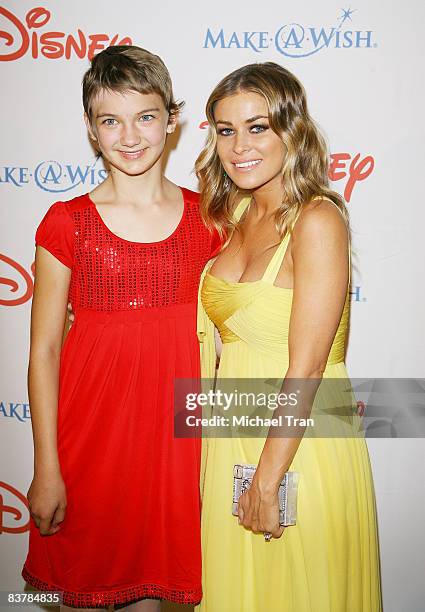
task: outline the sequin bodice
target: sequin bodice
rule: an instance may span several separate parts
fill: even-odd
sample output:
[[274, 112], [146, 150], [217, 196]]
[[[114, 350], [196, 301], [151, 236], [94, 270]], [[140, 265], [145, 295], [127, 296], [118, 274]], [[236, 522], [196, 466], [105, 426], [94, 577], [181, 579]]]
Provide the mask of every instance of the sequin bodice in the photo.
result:
[[56, 241], [62, 241], [64, 254], [61, 260], [72, 269], [69, 297], [74, 310], [85, 309], [105, 311], [129, 310], [195, 303], [201, 272], [212, 252], [213, 239], [202, 223], [199, 210], [199, 195], [183, 188], [184, 210], [180, 223], [169, 237], [159, 242], [146, 243], [132, 242], [116, 236], [104, 223], [91, 199], [86, 194], [67, 202], [58, 202], [51, 207], [37, 231], [36, 244], [46, 245], [45, 234], [50, 232], [46, 224], [56, 226]]

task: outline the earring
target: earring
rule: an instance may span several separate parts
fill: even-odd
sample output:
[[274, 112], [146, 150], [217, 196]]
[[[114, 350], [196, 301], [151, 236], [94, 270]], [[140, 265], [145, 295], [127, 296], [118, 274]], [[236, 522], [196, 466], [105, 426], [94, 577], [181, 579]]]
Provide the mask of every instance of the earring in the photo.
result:
[[223, 170], [224, 184], [225, 189], [229, 188], [230, 185], [230, 181], [228, 176], [225, 170], [224, 172]]

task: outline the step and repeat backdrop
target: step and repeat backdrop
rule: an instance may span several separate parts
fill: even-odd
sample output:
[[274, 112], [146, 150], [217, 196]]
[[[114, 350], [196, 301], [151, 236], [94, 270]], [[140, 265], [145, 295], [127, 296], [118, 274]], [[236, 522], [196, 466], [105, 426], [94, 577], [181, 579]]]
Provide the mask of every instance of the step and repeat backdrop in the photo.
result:
[[[264, 0], [260, 3], [215, 1], [177, 3], [166, 0], [152, 4], [131, 0], [119, 4], [111, 0], [73, 1], [23, 0], [5, 2], [0, 8], [1, 124], [0, 183], [1, 210], [0, 285], [1, 365], [0, 404], [0, 590], [17, 590], [25, 587], [20, 572], [26, 553], [29, 517], [25, 496], [32, 477], [31, 415], [26, 386], [30, 311], [34, 277], [34, 230], [51, 203], [90, 191], [107, 176], [101, 160], [96, 159], [86, 134], [81, 99], [81, 80], [92, 56], [111, 44], [138, 44], [162, 56], [173, 78], [176, 97], [187, 102], [176, 134], [169, 140], [166, 173], [174, 182], [197, 189], [192, 165], [206, 137], [205, 103], [211, 89], [225, 74], [249, 62], [278, 61], [298, 76], [307, 90], [310, 110], [328, 137], [330, 156], [330, 178], [335, 189], [344, 195], [350, 210], [353, 235], [352, 311], [348, 363], [352, 377], [392, 378], [424, 376], [425, 341], [423, 264], [424, 190], [422, 185], [424, 140], [423, 95], [425, 90], [419, 24], [424, 22], [424, 4], [420, 1], [355, 0], [354, 4], [334, 0], [287, 2]], [[378, 506], [384, 603], [386, 612], [418, 612], [424, 609], [425, 537], [423, 523], [425, 488], [422, 472], [425, 450], [423, 439], [369, 439]]]

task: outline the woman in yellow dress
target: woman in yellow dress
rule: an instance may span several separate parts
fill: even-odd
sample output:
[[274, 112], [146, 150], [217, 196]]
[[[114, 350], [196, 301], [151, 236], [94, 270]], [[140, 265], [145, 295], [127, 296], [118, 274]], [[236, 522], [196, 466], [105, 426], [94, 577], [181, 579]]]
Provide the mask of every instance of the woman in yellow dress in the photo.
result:
[[[344, 356], [349, 314], [349, 234], [347, 212], [342, 198], [328, 187], [328, 157], [324, 141], [308, 112], [304, 88], [290, 72], [271, 62], [246, 66], [225, 77], [213, 91], [206, 106], [210, 126], [208, 140], [195, 165], [201, 185], [203, 217], [208, 226], [217, 228], [226, 239], [221, 253], [207, 265], [201, 282], [198, 321], [204, 379], [214, 377], [217, 339], [222, 346], [217, 379], [281, 379], [283, 391], [296, 379], [318, 386], [323, 379], [347, 380]], [[363, 437], [272, 436], [252, 438], [233, 432], [232, 437], [204, 439], [204, 470], [202, 486], [203, 600], [199, 609], [208, 612], [376, 612], [382, 610], [375, 500], [368, 451]], [[279, 525], [278, 486], [287, 470], [299, 473], [297, 524], [284, 529]], [[231, 514], [234, 464], [258, 465], [251, 487], [239, 500], [239, 519]], [[335, 407], [339, 397], [331, 398]]]

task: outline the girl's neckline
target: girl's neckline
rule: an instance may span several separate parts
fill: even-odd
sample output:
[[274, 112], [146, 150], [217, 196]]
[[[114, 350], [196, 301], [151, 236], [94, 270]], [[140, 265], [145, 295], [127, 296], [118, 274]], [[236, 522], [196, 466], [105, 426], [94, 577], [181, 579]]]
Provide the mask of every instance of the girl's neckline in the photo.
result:
[[85, 196], [89, 202], [97, 218], [108, 233], [115, 238], [129, 244], [145, 246], [143, 245], [156, 245], [164, 243], [172, 239], [176, 235], [184, 221], [186, 214], [187, 205], [186, 200], [186, 189], [179, 186], [183, 202], [183, 210], [181, 218], [173, 231], [165, 238], [157, 241], [144, 242], [128, 240], [114, 233], [108, 226], [103, 219], [95, 203], [91, 198], [90, 193], [86, 193]]

